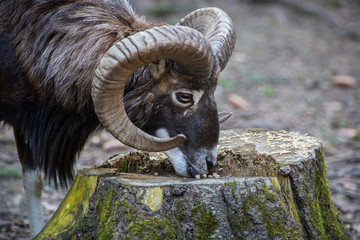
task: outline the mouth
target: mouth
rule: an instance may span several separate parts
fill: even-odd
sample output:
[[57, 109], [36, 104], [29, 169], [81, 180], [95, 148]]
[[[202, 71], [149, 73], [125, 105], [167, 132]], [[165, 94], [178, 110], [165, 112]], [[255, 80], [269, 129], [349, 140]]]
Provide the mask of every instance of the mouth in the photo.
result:
[[209, 157], [206, 157], [206, 163], [205, 160], [203, 165], [206, 167], [202, 167], [200, 168], [195, 166], [185, 157], [186, 162], [187, 166], [187, 171], [188, 177], [195, 178], [196, 175], [198, 174], [202, 175], [204, 174], [208, 174], [213, 165]]
[[[176, 172], [181, 176], [194, 178], [198, 174], [202, 175], [203, 174], [207, 174], [212, 167], [216, 164], [216, 144], [215, 147], [209, 149], [207, 148], [201, 148], [196, 150], [192, 149], [194, 153], [190, 154], [185, 154], [186, 151], [181, 146], [168, 150], [164, 152], [169, 158]], [[159, 137], [169, 137], [169, 132], [165, 129], [158, 129], [155, 135]]]
[[198, 174], [194, 167], [187, 161], [187, 172], [189, 176], [190, 177], [195, 178], [195, 175]]
[[202, 175], [208, 173], [212, 167], [216, 164], [216, 160], [212, 160], [215, 158], [213, 156], [202, 154], [198, 156], [197, 157], [196, 155], [194, 159], [190, 159], [178, 148], [177, 148], [170, 150], [165, 152], [165, 153], [169, 158], [176, 172], [180, 175], [186, 177], [194, 178], [198, 174]]

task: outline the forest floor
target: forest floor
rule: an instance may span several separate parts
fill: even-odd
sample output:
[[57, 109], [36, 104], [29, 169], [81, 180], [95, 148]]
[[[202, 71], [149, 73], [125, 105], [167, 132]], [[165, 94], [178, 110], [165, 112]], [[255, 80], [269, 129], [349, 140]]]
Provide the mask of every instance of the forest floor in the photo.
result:
[[[223, 8], [234, 21], [237, 33], [237, 43], [233, 54], [226, 68], [221, 75], [216, 93], [219, 111], [231, 111], [234, 115], [222, 125], [222, 129], [257, 127], [273, 130], [285, 130], [311, 134], [320, 139], [324, 146], [334, 204], [342, 212], [341, 216], [353, 239], [360, 239], [360, 79], [360, 43], [359, 34], [350, 31], [323, 15], [288, 4], [292, 0], [256, 1], [227, 0], [221, 1], [206, 0], [190, 1], [145, 1], [133, 0], [134, 5], [138, 12], [149, 15], [154, 19], [161, 19], [173, 24], [188, 12], [201, 7], [213, 6]], [[21, 170], [11, 129], [6, 126], [0, 128], [0, 195], [0, 239], [28, 239], [29, 223], [25, 205], [26, 201], [21, 178]], [[116, 142], [107, 132], [100, 132], [91, 138], [80, 156], [77, 168], [89, 167], [95, 164], [100, 164], [109, 157], [117, 153], [131, 150]], [[304, 2], [313, 2], [340, 19], [346, 25], [360, 24], [360, 5], [354, 5], [345, 0], [334, 1], [317, 0]], [[43, 197], [46, 219], [50, 218], [65, 195], [67, 190], [56, 191], [53, 187], [45, 186]], [[333, 2], [332, 6], [321, 2]]]

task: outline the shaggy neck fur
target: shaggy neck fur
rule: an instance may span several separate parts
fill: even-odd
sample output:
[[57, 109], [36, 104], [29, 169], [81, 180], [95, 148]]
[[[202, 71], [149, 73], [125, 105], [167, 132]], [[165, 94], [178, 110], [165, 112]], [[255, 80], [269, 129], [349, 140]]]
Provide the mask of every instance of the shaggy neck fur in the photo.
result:
[[49, 92], [54, 93], [46, 100], [60, 105], [67, 110], [80, 112], [91, 105], [90, 92], [94, 71], [104, 53], [112, 46], [114, 42], [151, 25], [133, 12], [127, 1], [97, 1], [67, 0], [69, 1], [49, 0], [36, 1], [23, 0], [19, 1], [5, 1], [0, 4], [0, 24], [4, 27], [3, 31], [8, 33], [16, 53], [17, 58], [21, 63], [22, 67], [31, 83], [34, 90], [45, 96]]
[[[18, 134], [18, 138], [24, 142], [18, 151], [29, 151], [29, 157], [23, 161], [25, 169], [41, 169], [50, 181], [59, 182], [62, 187], [68, 185], [68, 181], [73, 179], [73, 167], [76, 156], [81, 150], [92, 132], [101, 127], [94, 111], [90, 93], [94, 71], [103, 54], [107, 51], [114, 42], [151, 25], [142, 18], [135, 15], [127, 1], [69, 0], [65, 1], [59, 0], [10, 0], [0, 2], [0, 120], [13, 126]], [[138, 121], [145, 113], [129, 110], [135, 114], [141, 114], [133, 121]]]

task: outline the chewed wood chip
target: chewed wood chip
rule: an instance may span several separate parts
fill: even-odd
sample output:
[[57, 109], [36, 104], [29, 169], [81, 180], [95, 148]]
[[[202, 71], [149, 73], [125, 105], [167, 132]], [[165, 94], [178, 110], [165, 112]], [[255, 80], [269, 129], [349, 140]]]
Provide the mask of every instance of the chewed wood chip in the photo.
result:
[[215, 178], [220, 178], [220, 175], [216, 173], [214, 173], [211, 175]]

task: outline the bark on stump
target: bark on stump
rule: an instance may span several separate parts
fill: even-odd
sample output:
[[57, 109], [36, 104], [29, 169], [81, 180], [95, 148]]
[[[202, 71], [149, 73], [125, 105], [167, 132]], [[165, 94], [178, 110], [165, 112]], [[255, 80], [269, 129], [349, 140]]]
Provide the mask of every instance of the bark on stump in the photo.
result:
[[170, 163], [163, 154], [150, 155], [143, 152], [136, 152], [111, 158], [104, 165], [79, 171], [72, 188], [53, 217], [36, 238], [41, 239], [170, 239], [350, 239], [340, 219], [338, 210], [333, 205], [327, 177], [327, 170], [321, 143], [313, 137], [285, 131], [275, 132], [259, 129], [222, 131], [218, 151], [218, 163], [211, 173], [219, 173], [222, 178], [188, 179], [177, 177]]

